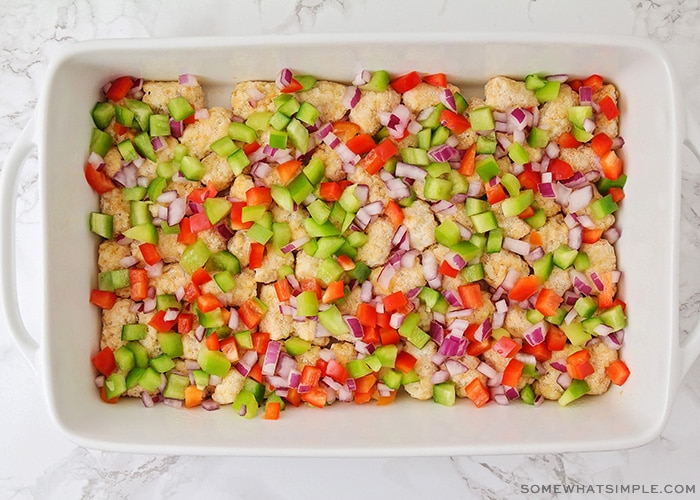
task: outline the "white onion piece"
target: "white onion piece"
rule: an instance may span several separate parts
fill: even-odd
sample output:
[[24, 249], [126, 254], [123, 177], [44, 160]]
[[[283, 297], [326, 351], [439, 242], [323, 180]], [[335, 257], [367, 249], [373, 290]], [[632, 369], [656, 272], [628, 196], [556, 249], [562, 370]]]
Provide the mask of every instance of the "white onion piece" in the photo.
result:
[[503, 248], [510, 251], [522, 256], [525, 256], [529, 254], [531, 250], [530, 245], [528, 242], [511, 238], [506, 236], [503, 240], [502, 247]]
[[430, 380], [432, 384], [438, 384], [446, 382], [450, 379], [450, 375], [447, 371], [443, 370], [438, 370], [431, 375], [431, 380]]
[[587, 185], [571, 192], [568, 199], [568, 206], [569, 212], [577, 212], [585, 208], [589, 205], [593, 198], [593, 189], [591, 185]]

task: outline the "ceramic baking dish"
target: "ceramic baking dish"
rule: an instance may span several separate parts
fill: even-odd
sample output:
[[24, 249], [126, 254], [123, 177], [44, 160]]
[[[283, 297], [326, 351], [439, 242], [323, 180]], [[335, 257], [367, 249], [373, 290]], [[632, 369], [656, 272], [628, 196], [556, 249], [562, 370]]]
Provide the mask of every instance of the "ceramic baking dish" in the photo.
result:
[[[12, 336], [41, 377], [52, 417], [72, 440], [87, 447], [122, 451], [193, 454], [346, 456], [439, 455], [576, 451], [628, 448], [646, 443], [661, 434], [675, 389], [700, 350], [700, 330], [696, 327], [686, 342], [681, 342], [678, 319], [678, 266], [681, 151], [684, 141], [697, 155], [700, 139], [697, 124], [687, 119], [667, 56], [651, 43], [631, 38], [480, 34], [369, 35], [346, 35], [96, 41], [69, 46], [51, 64], [38, 110], [8, 155], [2, 171], [0, 222], [3, 314]], [[138, 75], [146, 79], [173, 79], [183, 72], [194, 73], [204, 85], [210, 105], [225, 104], [236, 80], [273, 79], [283, 65], [330, 80], [349, 81], [359, 70], [384, 68], [397, 75], [412, 70], [446, 73], [471, 94], [495, 74], [522, 77], [532, 72], [604, 75], [620, 88], [625, 163], [629, 179], [619, 224], [624, 234], [616, 246], [625, 281], [621, 293], [628, 306], [629, 321], [623, 353], [634, 374], [622, 388], [614, 386], [603, 396], [587, 398], [563, 409], [555, 403], [534, 407], [523, 405], [474, 407], [467, 399], [450, 408], [404, 398], [389, 406], [336, 404], [322, 411], [309, 408], [286, 412], [279, 421], [244, 420], [226, 409], [216, 412], [175, 410], [162, 405], [146, 410], [138, 399], [107, 406], [96, 395], [90, 358], [98, 349], [99, 313], [87, 301], [96, 276], [96, 240], [88, 231], [86, 215], [97, 207], [97, 197], [86, 187], [82, 173], [91, 127], [90, 110], [103, 83], [121, 74]], [[14, 268], [14, 203], [20, 166], [34, 147], [39, 152], [44, 255], [42, 288], [45, 306], [42, 332], [28, 332], [19, 313]]]

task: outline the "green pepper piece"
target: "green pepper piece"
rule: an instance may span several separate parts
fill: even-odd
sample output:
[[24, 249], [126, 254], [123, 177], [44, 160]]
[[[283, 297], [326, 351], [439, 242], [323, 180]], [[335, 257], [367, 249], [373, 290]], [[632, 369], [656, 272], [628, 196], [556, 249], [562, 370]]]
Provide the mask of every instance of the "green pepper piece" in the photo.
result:
[[115, 115], [115, 107], [112, 103], [106, 102], [97, 102], [93, 108], [91, 115], [96, 126], [100, 129], [104, 129], [108, 126]]

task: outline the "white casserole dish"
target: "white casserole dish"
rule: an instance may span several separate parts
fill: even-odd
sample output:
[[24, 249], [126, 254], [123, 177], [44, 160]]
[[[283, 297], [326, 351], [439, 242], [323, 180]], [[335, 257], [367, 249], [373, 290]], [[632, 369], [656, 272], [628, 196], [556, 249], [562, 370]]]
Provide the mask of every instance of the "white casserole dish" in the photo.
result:
[[[121, 451], [190, 454], [344, 456], [437, 455], [551, 452], [617, 449], [638, 446], [658, 436], [666, 422], [673, 393], [700, 350], [700, 328], [696, 327], [685, 343], [681, 343], [678, 320], [678, 255], [681, 148], [684, 141], [698, 155], [700, 139], [697, 123], [687, 120], [667, 57], [655, 46], [639, 39], [621, 38], [485, 34], [364, 35], [97, 41], [72, 45], [52, 62], [38, 110], [14, 146], [2, 168], [0, 219], [3, 315], [19, 347], [42, 377], [50, 410], [58, 426], [75, 442], [88, 447]], [[138, 399], [107, 406], [97, 397], [90, 357], [98, 350], [99, 314], [87, 301], [96, 276], [96, 238], [88, 231], [86, 215], [97, 207], [97, 197], [86, 187], [82, 172], [92, 125], [89, 112], [98, 96], [101, 84], [121, 74], [132, 74], [148, 79], [174, 79], [183, 72], [194, 73], [203, 84], [211, 105], [225, 104], [236, 80], [273, 79], [283, 65], [330, 80], [349, 81], [361, 68], [384, 68], [397, 75], [414, 69], [426, 73], [442, 71], [465, 89], [474, 90], [495, 74], [522, 77], [531, 72], [560, 73], [583, 76], [598, 72], [617, 85], [622, 95], [620, 102], [625, 165], [629, 177], [624, 204], [618, 219], [624, 234], [616, 246], [625, 281], [621, 293], [629, 308], [623, 356], [633, 371], [624, 387], [613, 386], [604, 396], [588, 397], [563, 409], [553, 402], [536, 408], [524, 405], [474, 407], [467, 399], [450, 408], [404, 398], [388, 406], [338, 404], [320, 411], [309, 408], [286, 412], [278, 422], [238, 419], [228, 408], [217, 412], [175, 410], [164, 405], [146, 410]], [[20, 167], [35, 146], [39, 152], [45, 276], [42, 288], [46, 305], [42, 332], [30, 335], [19, 316], [14, 265], [14, 203]]]

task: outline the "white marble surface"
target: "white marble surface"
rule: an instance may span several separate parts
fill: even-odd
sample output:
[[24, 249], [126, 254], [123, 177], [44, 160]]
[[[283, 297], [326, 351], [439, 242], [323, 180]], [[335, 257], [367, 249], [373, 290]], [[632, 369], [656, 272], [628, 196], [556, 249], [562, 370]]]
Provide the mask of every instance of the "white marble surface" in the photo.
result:
[[[181, 498], [192, 497], [225, 498], [422, 498], [512, 498], [522, 494], [526, 485], [559, 485], [558, 498], [622, 498], [634, 496], [605, 489], [636, 484], [648, 488], [679, 484], [695, 486], [695, 495], [679, 495], [684, 498], [700, 497], [697, 462], [700, 451], [700, 432], [696, 424], [700, 408], [700, 363], [694, 363], [676, 395], [669, 421], [661, 436], [646, 446], [631, 450], [597, 453], [385, 459], [290, 459], [159, 456], [119, 454], [83, 449], [68, 441], [51, 422], [39, 381], [5, 331], [0, 333], [0, 499], [55, 498]], [[669, 52], [688, 103], [700, 110], [700, 3], [696, 0], [589, 0], [577, 3], [554, 0], [461, 2], [456, 0], [359, 0], [242, 0], [231, 2], [169, 0], [165, 2], [62, 0], [4, 0], [0, 1], [0, 166], [36, 104], [48, 62], [59, 46], [91, 38], [151, 37], [199, 35], [357, 31], [418, 31], [505, 30], [627, 34], [654, 39]], [[700, 305], [700, 166], [688, 149], [683, 156], [681, 283], [681, 328], [684, 335], [695, 325]], [[32, 283], [40, 257], [38, 245], [39, 218], [36, 159], [30, 158], [23, 168], [17, 208], [17, 233], [19, 293], [26, 321], [31, 331], [39, 331], [41, 302]], [[562, 487], [579, 485], [580, 493], [565, 494]], [[551, 494], [537, 494], [532, 498], [549, 498]]]

